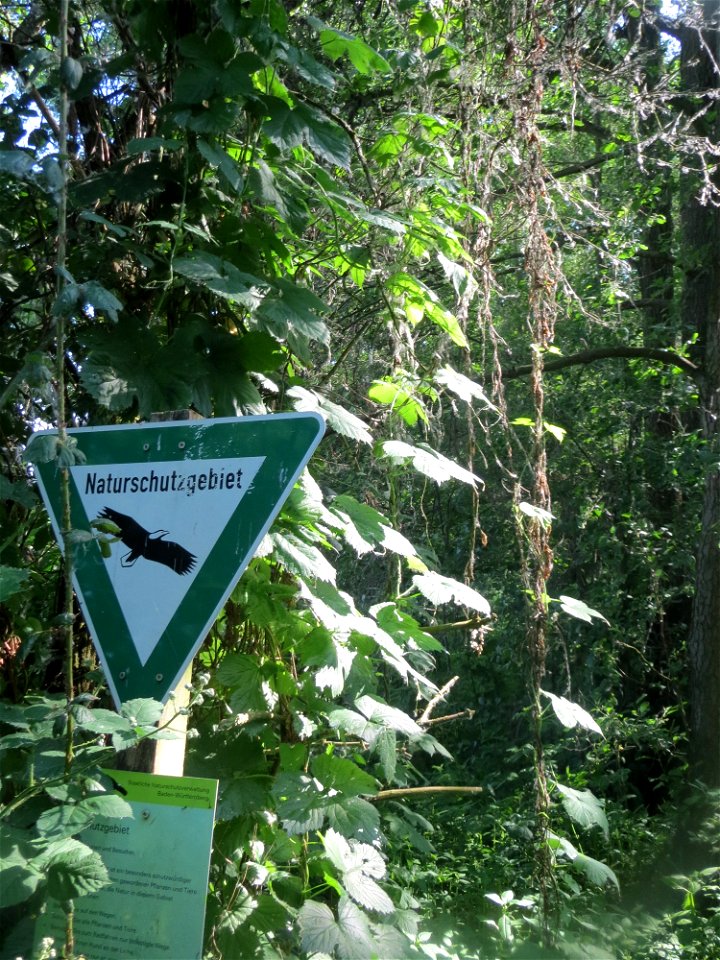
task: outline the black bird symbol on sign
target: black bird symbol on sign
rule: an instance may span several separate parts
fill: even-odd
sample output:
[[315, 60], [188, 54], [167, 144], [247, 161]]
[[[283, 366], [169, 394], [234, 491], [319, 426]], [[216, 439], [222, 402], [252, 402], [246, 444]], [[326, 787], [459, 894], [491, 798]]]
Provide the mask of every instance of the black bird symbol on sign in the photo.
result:
[[165, 565], [181, 576], [191, 572], [196, 562], [196, 557], [178, 543], [164, 539], [169, 532], [161, 530], [150, 533], [131, 517], [105, 506], [98, 518], [109, 520], [116, 524], [120, 531], [119, 538], [131, 550], [121, 558], [121, 566], [126, 567], [132, 566], [139, 557]]

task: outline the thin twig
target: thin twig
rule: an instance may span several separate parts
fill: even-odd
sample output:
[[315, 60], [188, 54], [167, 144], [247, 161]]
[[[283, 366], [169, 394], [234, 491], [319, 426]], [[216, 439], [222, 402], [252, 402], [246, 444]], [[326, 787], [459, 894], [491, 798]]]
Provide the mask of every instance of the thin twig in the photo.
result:
[[417, 722], [420, 724], [427, 723], [433, 710], [439, 703], [443, 701], [449, 692], [458, 680], [460, 676], [455, 676], [448, 681], [428, 703], [423, 713]]

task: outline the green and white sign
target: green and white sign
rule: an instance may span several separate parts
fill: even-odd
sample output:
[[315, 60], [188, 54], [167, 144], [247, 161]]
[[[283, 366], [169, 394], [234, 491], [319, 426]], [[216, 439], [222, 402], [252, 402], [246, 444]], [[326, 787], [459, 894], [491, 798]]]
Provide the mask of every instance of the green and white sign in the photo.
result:
[[[118, 791], [130, 805], [133, 816], [119, 819], [100, 817], [78, 838], [100, 854], [110, 876], [110, 885], [74, 901], [75, 952], [94, 960], [135, 960], [140, 957], [156, 960], [201, 960], [207, 886], [218, 781], [198, 778], [179, 778], [120, 771], [106, 771], [115, 782]], [[37, 924], [36, 942], [50, 936], [58, 943], [64, 942], [65, 917], [60, 905], [51, 901]]]
[[[315, 413], [300, 413], [195, 421], [185, 421], [68, 430], [85, 462], [70, 467], [72, 527], [89, 535], [79, 539], [75, 549], [74, 585], [116, 704], [141, 696], [165, 701], [181, 677], [322, 437], [325, 421]], [[59, 542], [62, 511], [59, 473], [54, 461], [36, 465], [37, 480]], [[109, 520], [119, 531], [110, 546], [110, 557], [104, 557], [97, 538], [89, 536], [94, 520]]]

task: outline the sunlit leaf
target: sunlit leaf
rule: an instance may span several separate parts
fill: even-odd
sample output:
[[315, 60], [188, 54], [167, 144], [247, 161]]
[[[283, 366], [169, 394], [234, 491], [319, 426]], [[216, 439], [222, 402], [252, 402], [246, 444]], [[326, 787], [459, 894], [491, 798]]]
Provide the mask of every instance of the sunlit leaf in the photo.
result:
[[562, 610], [566, 613], [575, 618], [591, 623], [594, 618], [599, 619], [606, 623], [609, 623], [602, 614], [586, 605], [583, 601], [578, 600], [568, 596], [561, 595], [559, 599]]
[[595, 826], [600, 828], [607, 838], [609, 834], [609, 826], [603, 803], [599, 800], [588, 790], [578, 790], [558, 783], [554, 783], [560, 794], [564, 808], [573, 821], [583, 827], [587, 828]]
[[570, 730], [576, 726], [598, 733], [602, 736], [602, 730], [592, 716], [585, 710], [577, 704], [566, 699], [546, 691], [540, 691], [550, 699], [554, 712], [562, 724]]
[[378, 444], [380, 456], [389, 458], [397, 462], [411, 461], [414, 468], [419, 472], [441, 484], [451, 479], [456, 479], [473, 486], [478, 483], [482, 483], [481, 479], [471, 472], [423, 443], [412, 445], [403, 441], [389, 440]]
[[471, 608], [487, 618], [491, 615], [489, 603], [482, 595], [467, 585], [453, 579], [432, 571], [426, 573], [413, 576], [413, 583], [424, 596], [434, 604], [438, 605], [453, 602], [459, 606]]

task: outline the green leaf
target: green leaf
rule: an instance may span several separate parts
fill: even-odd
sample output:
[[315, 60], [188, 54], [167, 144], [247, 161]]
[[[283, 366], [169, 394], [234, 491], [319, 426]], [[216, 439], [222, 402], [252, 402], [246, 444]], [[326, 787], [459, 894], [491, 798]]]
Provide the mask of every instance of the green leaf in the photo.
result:
[[590, 714], [577, 704], [564, 698], [543, 690], [541, 692], [550, 699], [554, 711], [557, 717], [566, 728], [572, 729], [576, 726], [598, 733], [603, 736], [601, 728]]
[[354, 711], [344, 708], [336, 708], [328, 712], [328, 722], [330, 726], [339, 731], [364, 740], [367, 744], [372, 745], [377, 737], [383, 730], [383, 726], [370, 721], [364, 716]]
[[294, 534], [277, 532], [267, 535], [272, 545], [275, 558], [281, 562], [291, 570], [306, 579], [313, 579], [317, 578], [328, 583], [334, 583], [337, 575], [336, 570], [320, 551], [317, 547], [307, 543]]
[[459, 347], [468, 348], [468, 343], [456, 317], [440, 305], [437, 295], [423, 282], [404, 272], [396, 272], [388, 277], [386, 281], [387, 289], [401, 301], [411, 324], [418, 323], [424, 314], [448, 334], [451, 340]]
[[593, 883], [602, 887], [611, 882], [619, 890], [619, 882], [613, 870], [605, 864], [579, 852], [567, 839], [548, 832], [548, 845], [552, 850], [557, 851], [571, 862], [574, 868], [579, 870]]
[[268, 109], [269, 119], [263, 124], [263, 130], [270, 141], [274, 143], [281, 149], [293, 149], [303, 143], [306, 126], [306, 120], [298, 109], [293, 108], [280, 99], [268, 98], [270, 102]]
[[219, 171], [225, 178], [236, 193], [241, 194], [244, 186], [244, 182], [236, 162], [226, 151], [211, 145], [200, 139], [197, 145], [199, 151], [209, 164]]
[[110, 883], [110, 878], [99, 854], [78, 840], [68, 838], [51, 843], [42, 857], [43, 864], [47, 877], [47, 888], [49, 896], [60, 901], [72, 900], [78, 897], [96, 892]]
[[77, 60], [67, 55], [62, 61], [60, 72], [61, 79], [68, 91], [73, 91], [78, 87], [83, 76], [83, 68], [81, 63]]
[[394, 913], [394, 906], [391, 899], [375, 881], [385, 875], [385, 862], [376, 848], [370, 845], [353, 840], [348, 840], [330, 827], [322, 838], [327, 856], [341, 874], [341, 882], [352, 898], [365, 907], [382, 913]]
[[146, 137], [142, 138], [135, 138], [129, 141], [125, 150], [129, 156], [135, 156], [150, 152], [157, 150], [164, 150], [173, 152], [183, 148], [183, 141], [167, 139], [160, 137]]
[[325, 811], [329, 826], [336, 830], [345, 837], [351, 837], [369, 843], [377, 843], [381, 835], [380, 828], [380, 816], [376, 806], [360, 797], [349, 797], [343, 796], [334, 801], [330, 801], [325, 804]]
[[402, 711], [386, 703], [378, 697], [365, 695], [355, 701], [355, 706], [368, 720], [409, 736], [422, 736], [423, 731], [414, 720]]
[[43, 878], [41, 866], [42, 861], [29, 841], [31, 836], [24, 831], [14, 829], [4, 823], [0, 825], [0, 859], [2, 863], [2, 888], [0, 899], [3, 908], [10, 907], [25, 901], [34, 893]]
[[486, 599], [470, 587], [455, 580], [429, 570], [427, 573], [415, 575], [412, 580], [414, 584], [426, 598], [436, 605], [453, 602], [460, 606], [475, 610], [485, 617], [489, 617], [491, 613], [490, 607]]
[[334, 791], [349, 796], [374, 795], [379, 791], [375, 778], [361, 770], [353, 761], [336, 757], [332, 755], [322, 754], [314, 759], [311, 765], [311, 769], [314, 776], [323, 786], [326, 791]]
[[579, 852], [577, 856], [572, 862], [574, 868], [582, 872], [590, 882], [599, 887], [604, 887], [611, 883], [619, 892], [620, 888], [617, 876], [613, 870], [604, 863]]
[[28, 509], [32, 508], [37, 503], [36, 495], [32, 489], [27, 483], [22, 481], [14, 482], [10, 481], [7, 477], [0, 475], [0, 500], [10, 500], [18, 503]]
[[562, 444], [567, 433], [566, 429], [557, 425], [544, 421], [543, 425], [545, 430], [550, 433]]
[[581, 826], [588, 828], [595, 826], [600, 828], [607, 838], [609, 834], [609, 827], [603, 803], [587, 789], [580, 791], [556, 782], [555, 785], [561, 795], [563, 805], [569, 817]]
[[293, 407], [300, 412], [319, 412], [326, 418], [331, 427], [341, 434], [351, 439], [366, 443], [372, 443], [371, 434], [363, 421], [342, 407], [319, 394], [299, 386], [293, 386], [288, 390], [288, 394], [293, 400]]
[[76, 718], [77, 726], [97, 734], [112, 734], [118, 732], [132, 733], [133, 725], [127, 717], [105, 709], [95, 709], [89, 711], [89, 715], [85, 715], [81, 718]]
[[389, 406], [396, 413], [410, 426], [415, 426], [419, 419], [425, 423], [429, 423], [427, 412], [421, 402], [403, 379], [398, 380], [389, 376], [379, 380], [375, 380], [368, 391], [368, 397], [376, 402]]
[[240, 270], [230, 262], [205, 252], [198, 252], [189, 257], [178, 257], [173, 262], [173, 270], [177, 274], [199, 283], [225, 299], [239, 303], [249, 308], [256, 308], [262, 301], [264, 291], [269, 287], [268, 282]]
[[288, 212], [283, 198], [278, 188], [272, 171], [265, 161], [260, 160], [252, 169], [248, 177], [248, 182], [250, 187], [260, 204], [273, 207], [284, 221], [288, 216]]
[[301, 772], [288, 771], [277, 774], [272, 789], [272, 793], [276, 800], [276, 810], [286, 832], [291, 835], [301, 834], [322, 828], [325, 817], [326, 800], [314, 779]]
[[123, 309], [122, 303], [109, 291], [99, 283], [95, 281], [90, 281], [79, 286], [80, 297], [84, 302], [92, 306], [94, 309], [104, 311], [113, 321], [117, 321], [118, 317], [118, 312]]
[[262, 687], [263, 677], [257, 659], [241, 653], [231, 652], [223, 659], [216, 673], [216, 681], [232, 690], [230, 701], [232, 708], [237, 712], [244, 712], [263, 711], [267, 710], [267, 703]]
[[403, 535], [389, 526], [389, 521], [378, 511], [366, 504], [360, 502], [350, 495], [339, 495], [333, 500], [330, 510], [343, 522], [345, 538], [360, 557], [376, 547], [396, 553], [404, 557], [417, 557], [416, 549]]
[[29, 571], [4, 565], [0, 565], [0, 602], [4, 602], [13, 595], [21, 591], [23, 585], [29, 577]]
[[297, 921], [301, 931], [302, 948], [309, 953], [331, 954], [340, 940], [340, 931], [332, 911], [326, 904], [306, 899], [299, 912]]
[[359, 73], [367, 75], [373, 72], [388, 73], [392, 71], [388, 61], [363, 41], [346, 32], [328, 27], [313, 17], [307, 19], [316, 29], [320, 28], [320, 40], [324, 54], [334, 61], [339, 59], [346, 54]]
[[41, 434], [35, 434], [31, 437], [22, 457], [26, 462], [33, 463], [47, 463], [56, 459], [57, 455], [59, 441], [57, 435]]
[[351, 152], [351, 142], [345, 131], [336, 123], [330, 120], [316, 109], [306, 105], [301, 105], [298, 109], [306, 124], [303, 134], [303, 138], [310, 150], [320, 159], [331, 165], [339, 166], [346, 170], [350, 168]]
[[160, 720], [164, 708], [162, 703], [148, 698], [139, 698], [130, 700], [122, 704], [120, 712], [122, 716], [128, 719], [133, 726], [151, 726]]
[[339, 952], [343, 960], [363, 960], [368, 957], [375, 957], [380, 955], [371, 933], [367, 918], [348, 897], [341, 897], [338, 906], [338, 924], [341, 940]]
[[37, 828], [39, 833], [43, 838], [55, 840], [71, 836], [80, 832], [90, 824], [94, 817], [93, 812], [78, 805], [65, 804], [45, 811], [37, 820]]
[[21, 150], [13, 149], [0, 149], [0, 173], [5, 173], [13, 177], [20, 179], [24, 179], [30, 174], [35, 163], [35, 159], [32, 153]]
[[447, 365], [437, 371], [434, 378], [436, 382], [443, 386], [464, 401], [469, 404], [476, 399], [481, 401], [486, 407], [494, 412], [498, 412], [498, 408], [489, 400], [481, 386], [477, 383]]
[[522, 500], [518, 505], [519, 511], [532, 519], [538, 520], [545, 528], [551, 526], [554, 515], [550, 512], [542, 507], [536, 506]]
[[607, 624], [608, 622], [602, 614], [586, 605], [583, 601], [578, 600], [568, 596], [561, 595], [559, 601], [561, 605], [561, 609], [572, 617], [591, 623], [594, 618], [599, 619]]
[[384, 458], [388, 458], [395, 462], [411, 461], [414, 468], [419, 472], [441, 484], [450, 479], [456, 479], [473, 486], [483, 481], [477, 476], [423, 443], [414, 446], [403, 441], [390, 440], [378, 443], [379, 455]]
[[401, 610], [391, 601], [371, 607], [370, 612], [376, 619], [381, 628], [387, 632], [403, 646], [410, 646], [415, 645], [423, 650], [442, 652], [445, 648], [436, 638], [425, 632], [417, 621], [408, 614]]

